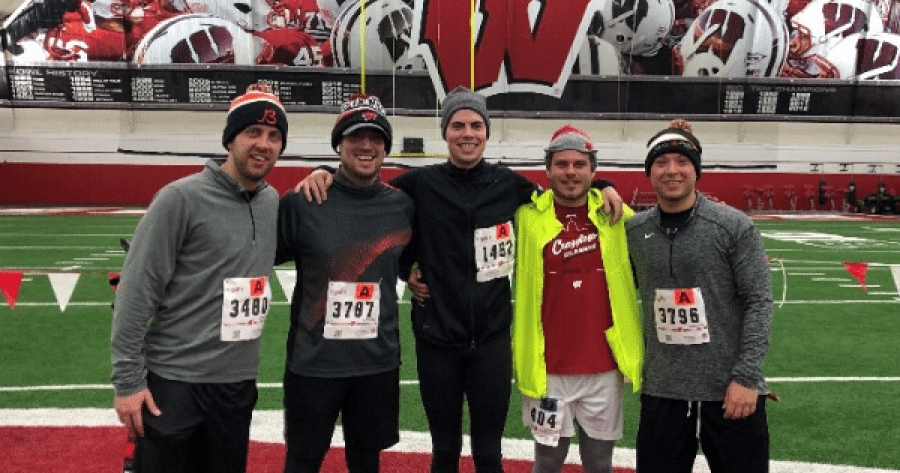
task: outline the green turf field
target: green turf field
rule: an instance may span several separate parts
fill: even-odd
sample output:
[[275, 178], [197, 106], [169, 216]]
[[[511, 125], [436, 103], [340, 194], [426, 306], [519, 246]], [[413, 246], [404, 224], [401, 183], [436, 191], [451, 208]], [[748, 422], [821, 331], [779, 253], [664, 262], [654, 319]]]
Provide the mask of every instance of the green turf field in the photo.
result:
[[[770, 352], [764, 368], [772, 389], [783, 400], [768, 405], [773, 459], [856, 465], [900, 470], [900, 362], [900, 294], [900, 221], [857, 221], [759, 220], [770, 258], [776, 311]], [[130, 236], [139, 218], [132, 216], [0, 216], [0, 270], [25, 272], [14, 311], [0, 300], [0, 408], [63, 407], [111, 407], [108, 344], [113, 293], [107, 282], [108, 272], [117, 271], [125, 258], [118, 239]], [[272, 284], [276, 302], [264, 331], [259, 409], [280, 409], [281, 392], [278, 385], [283, 367], [288, 304], [279, 284]], [[404, 343], [402, 429], [427, 430], [418, 396], [411, 336], [408, 331], [408, 302], [401, 305]], [[61, 311], [47, 273], [75, 272], [80, 276], [66, 308]], [[626, 397], [626, 433], [619, 445], [633, 447], [638, 410], [637, 396]], [[528, 439], [528, 432], [521, 426], [518, 394], [512, 400], [506, 436]], [[866, 292], [844, 266], [844, 262], [867, 263]]]

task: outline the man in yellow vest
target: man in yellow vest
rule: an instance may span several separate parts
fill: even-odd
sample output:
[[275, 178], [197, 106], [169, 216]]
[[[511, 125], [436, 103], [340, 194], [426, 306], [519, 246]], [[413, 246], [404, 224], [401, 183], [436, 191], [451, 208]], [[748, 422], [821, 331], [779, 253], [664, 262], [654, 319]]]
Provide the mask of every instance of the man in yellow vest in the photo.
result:
[[643, 355], [643, 341], [635, 286], [629, 258], [624, 222], [634, 212], [625, 206], [623, 219], [611, 226], [607, 215], [602, 212], [603, 195], [590, 186], [597, 165], [595, 149], [585, 131], [566, 125], [555, 132], [546, 151], [545, 160], [551, 191], [534, 195], [532, 202], [519, 208], [516, 214], [516, 235], [519, 253], [516, 262], [516, 300], [513, 330], [513, 353], [517, 384], [523, 395], [523, 422], [530, 427], [536, 441], [534, 473], [560, 472], [577, 427], [584, 472], [612, 472], [612, 454], [615, 441], [622, 436], [623, 379], [631, 380], [635, 391], [639, 390]]

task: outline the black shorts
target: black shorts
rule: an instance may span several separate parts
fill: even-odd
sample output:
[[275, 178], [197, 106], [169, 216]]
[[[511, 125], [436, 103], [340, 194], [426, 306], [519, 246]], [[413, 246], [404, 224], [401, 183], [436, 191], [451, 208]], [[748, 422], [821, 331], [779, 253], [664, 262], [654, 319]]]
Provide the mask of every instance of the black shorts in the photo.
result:
[[135, 459], [137, 471], [141, 473], [174, 473], [191, 472], [242, 473], [246, 471], [250, 424], [258, 394], [255, 379], [233, 383], [191, 383], [169, 380], [148, 371], [147, 384], [156, 404], [162, 413], [159, 417], [152, 415], [144, 406], [142, 418], [146, 435], [137, 440]]
[[341, 418], [346, 451], [381, 451], [399, 442], [399, 368], [382, 373], [362, 376], [331, 378], [301, 376], [286, 370], [284, 381], [284, 398], [286, 443], [291, 455], [309, 458], [323, 457], [330, 447], [333, 432], [339, 413]]
[[640, 420], [636, 444], [637, 471], [644, 473], [691, 473], [699, 444], [713, 473], [765, 473], [769, 471], [769, 437], [765, 406], [766, 396], [758, 396], [756, 412], [745, 419], [733, 420], [724, 419], [723, 400], [698, 402], [655, 397], [642, 394]]

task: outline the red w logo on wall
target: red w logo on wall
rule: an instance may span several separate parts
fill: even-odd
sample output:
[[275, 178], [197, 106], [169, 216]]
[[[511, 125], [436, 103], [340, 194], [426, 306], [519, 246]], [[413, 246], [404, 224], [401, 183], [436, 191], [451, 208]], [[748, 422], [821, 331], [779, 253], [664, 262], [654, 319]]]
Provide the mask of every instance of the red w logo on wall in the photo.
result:
[[[560, 1], [538, 0], [477, 0], [473, 18], [470, 1], [458, 0], [416, 0], [415, 7], [419, 20], [413, 27], [411, 55], [418, 54], [424, 57], [438, 97], [443, 98], [448, 91], [460, 85], [474, 89], [486, 96], [516, 92], [538, 93], [559, 97], [563, 92], [593, 14], [601, 6], [597, 0], [574, 0]], [[474, 84], [471, 79], [474, 61]], [[584, 12], [580, 17], [573, 12]]]

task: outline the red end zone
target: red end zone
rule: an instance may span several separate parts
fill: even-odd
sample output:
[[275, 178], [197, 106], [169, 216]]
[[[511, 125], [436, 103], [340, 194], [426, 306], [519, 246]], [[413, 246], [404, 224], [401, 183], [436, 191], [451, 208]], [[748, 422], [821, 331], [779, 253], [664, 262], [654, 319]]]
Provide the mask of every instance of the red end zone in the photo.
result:
[[[109, 473], [121, 471], [126, 444], [124, 428], [108, 427], [0, 427], [0, 443], [3, 447], [0, 473], [64, 472], [71, 473]], [[280, 444], [251, 442], [247, 470], [251, 473], [279, 473], [283, 471], [285, 447]], [[389, 451], [382, 454], [382, 471], [394, 473], [419, 473], [428, 471], [430, 466], [430, 455], [426, 453], [406, 453]], [[342, 448], [331, 448], [322, 469], [322, 473], [337, 473], [346, 471]], [[509, 473], [529, 473], [532, 469], [532, 461], [508, 460], [504, 462], [504, 472]], [[474, 468], [470, 458], [463, 458], [460, 473], [474, 473]], [[580, 465], [565, 465], [562, 473], [574, 473], [582, 471]], [[615, 468], [614, 473], [634, 473], [632, 469]]]

